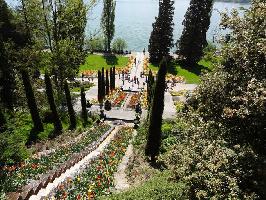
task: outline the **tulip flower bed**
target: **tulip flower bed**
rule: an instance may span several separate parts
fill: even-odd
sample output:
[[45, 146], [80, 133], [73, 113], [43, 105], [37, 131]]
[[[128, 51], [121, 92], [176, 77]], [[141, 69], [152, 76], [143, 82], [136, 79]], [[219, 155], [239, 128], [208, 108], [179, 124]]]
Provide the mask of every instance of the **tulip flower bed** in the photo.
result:
[[136, 105], [140, 102], [141, 94], [142, 93], [136, 93], [132, 95], [128, 105], [126, 106], [129, 108], [135, 109]]
[[116, 96], [113, 101], [112, 104], [112, 106], [116, 107], [120, 107], [123, 103], [124, 102], [127, 95], [125, 92], [121, 91], [119, 91], [116, 95]]
[[53, 198], [60, 199], [94, 199], [98, 196], [109, 194], [111, 193], [110, 189], [114, 186], [114, 174], [117, 170], [118, 165], [125, 153], [127, 147], [132, 136], [132, 128], [125, 127], [119, 131], [109, 145], [99, 157], [92, 161], [92, 163], [79, 175], [73, 179], [69, 179], [64, 183], [60, 185], [57, 189]]
[[147, 91], [143, 92], [143, 93], [141, 97], [141, 106], [143, 109], [147, 109], [148, 107], [147, 93]]
[[166, 80], [169, 81], [171, 81], [173, 83], [183, 83], [185, 80], [186, 79], [182, 76], [178, 76], [170, 74], [167, 74]]
[[16, 165], [10, 166], [3, 166], [0, 170], [0, 191], [7, 192], [11, 192], [19, 190], [23, 186], [27, 184], [33, 180], [38, 180], [41, 175], [46, 173], [50, 170], [56, 169], [58, 167], [63, 163], [69, 160], [73, 155], [73, 154], [81, 152], [82, 150], [94, 141], [96, 141], [106, 132], [110, 129], [110, 126], [106, 124], [103, 124], [88, 131], [84, 137], [79, 141], [62, 147], [47, 155], [44, 155], [39, 158], [32, 158], [25, 160], [25, 162]]

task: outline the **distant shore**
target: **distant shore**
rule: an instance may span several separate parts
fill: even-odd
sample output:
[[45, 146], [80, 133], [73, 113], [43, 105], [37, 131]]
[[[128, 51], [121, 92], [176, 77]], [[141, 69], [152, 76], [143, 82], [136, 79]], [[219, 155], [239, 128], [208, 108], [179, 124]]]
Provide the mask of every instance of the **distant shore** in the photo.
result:
[[249, 3], [252, 1], [250, 0], [214, 0], [217, 2], [224, 2], [231, 3], [229, 2], [236, 3]]

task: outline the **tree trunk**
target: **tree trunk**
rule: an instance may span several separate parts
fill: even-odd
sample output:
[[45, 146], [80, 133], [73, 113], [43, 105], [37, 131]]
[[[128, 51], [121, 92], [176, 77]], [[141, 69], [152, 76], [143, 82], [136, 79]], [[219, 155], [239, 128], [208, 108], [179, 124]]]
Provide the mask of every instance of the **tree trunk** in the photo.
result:
[[66, 97], [67, 104], [69, 117], [70, 119], [70, 125], [69, 129], [72, 130], [74, 130], [76, 127], [76, 119], [75, 112], [73, 108], [71, 96], [67, 81], [65, 81], [64, 86], [65, 93]]
[[45, 78], [46, 92], [47, 96], [51, 111], [52, 111], [53, 118], [55, 131], [55, 136], [62, 132], [62, 126], [57, 110], [54, 99], [52, 86], [50, 78], [48, 74], [46, 72], [45, 74]]
[[31, 115], [34, 126], [34, 130], [31, 132], [29, 140], [32, 141], [36, 141], [38, 133], [43, 131], [43, 125], [40, 117], [35, 98], [32, 86], [30, 80], [29, 76], [28, 71], [24, 70], [21, 70], [22, 79], [24, 87], [28, 105]]

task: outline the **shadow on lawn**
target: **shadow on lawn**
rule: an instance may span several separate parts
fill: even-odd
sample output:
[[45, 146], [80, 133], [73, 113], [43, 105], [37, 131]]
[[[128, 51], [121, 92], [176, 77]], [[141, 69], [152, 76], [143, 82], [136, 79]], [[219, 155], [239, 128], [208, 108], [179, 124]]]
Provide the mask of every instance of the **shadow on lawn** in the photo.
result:
[[118, 59], [115, 55], [111, 54], [104, 54], [103, 56], [106, 61], [107, 64], [110, 65], [117, 65], [118, 63]]
[[178, 69], [176, 67], [177, 65], [181, 67], [181, 68], [186, 70], [192, 73], [193, 73], [198, 76], [202, 74], [204, 72], [208, 72], [212, 71], [208, 68], [202, 65], [197, 64], [193, 66], [189, 65], [188, 65], [185, 63], [181, 61], [173, 61], [175, 62], [171, 62], [168, 68], [168, 73], [175, 75], [179, 74], [178, 73]]

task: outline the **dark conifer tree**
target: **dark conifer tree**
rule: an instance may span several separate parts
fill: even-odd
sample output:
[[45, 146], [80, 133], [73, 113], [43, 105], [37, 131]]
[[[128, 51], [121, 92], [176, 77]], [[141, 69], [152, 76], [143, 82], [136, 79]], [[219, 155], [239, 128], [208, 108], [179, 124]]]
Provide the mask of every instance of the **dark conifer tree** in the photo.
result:
[[4, 0], [0, 0], [0, 97], [1, 101], [5, 107], [11, 110], [13, 109], [16, 99], [14, 94], [15, 84], [14, 72], [13, 65], [9, 61], [10, 54], [5, 47], [5, 43], [10, 41], [14, 42], [15, 48], [22, 47], [28, 42], [28, 38], [25, 33], [18, 31], [16, 26], [18, 25], [13, 22], [15, 21], [11, 11]]
[[76, 128], [77, 122], [76, 124], [76, 119], [75, 112], [73, 108], [71, 96], [69, 88], [67, 81], [65, 81], [64, 85], [64, 89], [66, 97], [67, 104], [69, 117], [70, 119], [70, 125], [69, 129], [72, 130]]
[[4, 131], [6, 127], [5, 128], [6, 124], [6, 119], [4, 115], [3, 109], [0, 107], [0, 132], [3, 132]]
[[100, 102], [101, 103], [103, 99], [102, 96], [102, 90], [101, 92], [102, 88], [102, 77], [101, 72], [102, 71], [98, 70], [98, 102]]
[[116, 1], [114, 0], [104, 0], [103, 3], [103, 9], [101, 21], [101, 26], [104, 34], [105, 40], [105, 51], [110, 52], [111, 52], [111, 42], [114, 36], [115, 30], [115, 23], [114, 25], [115, 13]]
[[30, 136], [29, 141], [34, 141], [37, 139], [37, 135], [38, 133], [44, 131], [43, 126], [39, 113], [37, 106], [37, 105], [33, 90], [30, 80], [29, 76], [28, 71], [23, 69], [22, 71], [21, 69], [21, 75], [24, 87], [28, 105], [31, 115], [34, 126], [34, 130], [31, 132]]
[[52, 86], [51, 80], [48, 74], [49, 73], [45, 73], [45, 77], [46, 93], [49, 105], [52, 112], [53, 118], [53, 122], [55, 130], [54, 131], [54, 135], [50, 136], [53, 137], [54, 137], [62, 132], [62, 126], [59, 115], [58, 114], [54, 99], [53, 91]]
[[115, 65], [113, 68], [112, 78], [113, 76], [112, 80], [112, 84], [113, 90], [114, 90], [116, 86], [115, 85], [115, 74], [116, 76]]
[[151, 70], [150, 69], [148, 77], [147, 90], [147, 97], [148, 103], [149, 109], [152, 102], [153, 94], [154, 78], [154, 77]]
[[81, 88], [81, 97], [82, 113], [82, 117], [84, 126], [86, 126], [88, 122], [88, 116], [86, 106], [86, 101], [85, 90], [83, 86]]
[[106, 85], [105, 83], [106, 87], [105, 90], [106, 88], [106, 92], [105, 92], [108, 97], [110, 91], [109, 78], [108, 70], [106, 70]]
[[150, 56], [150, 62], [153, 63], [160, 63], [160, 62], [164, 56], [168, 58], [170, 50], [173, 46], [173, 25], [174, 5], [173, 7], [174, 1], [172, 0], [160, 0], [159, 3], [159, 13], [157, 18], [156, 19], [155, 23], [153, 23], [153, 29], [150, 36], [148, 49]]
[[209, 28], [213, 4], [213, 0], [191, 0], [190, 5], [186, 13], [185, 18], [183, 22], [184, 28], [180, 39], [177, 43], [177, 49], [178, 47], [177, 53], [182, 56], [187, 65], [195, 65], [201, 58], [203, 54], [203, 50], [207, 45], [206, 34]]
[[112, 81], [113, 77], [113, 71], [111, 66], [109, 75], [110, 79], [109, 77], [110, 83], [110, 87], [111, 93], [113, 90], [113, 84], [112, 83], [113, 79]]
[[167, 69], [167, 62], [165, 58], [164, 58], [160, 65], [160, 67], [157, 76], [156, 84], [154, 90], [154, 94], [153, 98], [151, 111], [150, 116], [148, 133], [148, 137], [146, 146], [145, 151], [146, 156], [150, 156], [151, 157], [151, 161], [154, 162], [155, 161], [155, 157], [159, 154], [159, 150], [161, 143], [161, 134], [162, 118], [164, 107], [164, 100], [165, 84]]
[[101, 81], [102, 81], [101, 85], [102, 89], [101, 87], [102, 97], [103, 101], [104, 100], [105, 96], [105, 75], [104, 77], [105, 73], [104, 68], [102, 68], [102, 72], [101, 74], [102, 76]]

